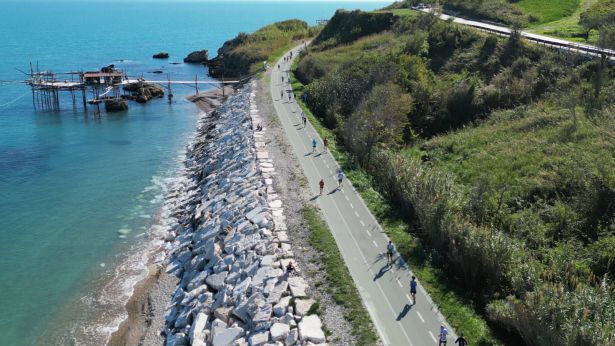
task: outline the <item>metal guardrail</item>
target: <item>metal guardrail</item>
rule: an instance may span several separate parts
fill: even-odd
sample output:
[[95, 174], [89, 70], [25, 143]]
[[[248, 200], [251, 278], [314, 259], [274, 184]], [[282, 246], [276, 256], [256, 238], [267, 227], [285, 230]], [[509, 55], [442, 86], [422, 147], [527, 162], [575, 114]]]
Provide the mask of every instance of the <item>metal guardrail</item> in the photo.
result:
[[[529, 41], [553, 47], [575, 51], [589, 55], [596, 56], [606, 55], [610, 60], [615, 61], [615, 50], [597, 47], [592, 45], [584, 44], [553, 38], [554, 39], [544, 38], [539, 35], [521, 31], [520, 33], [523, 38]], [[470, 20], [449, 15], [446, 15], [451, 18], [463, 20], [465, 22], [457, 22], [457, 24], [466, 25], [482, 31], [488, 32], [507, 37], [511, 35], [511, 30], [504, 27], [498, 27], [497, 25], [489, 23], [485, 23], [474, 20]], [[433, 15], [432, 9], [424, 7], [419, 8], [415, 6], [414, 10], [424, 13], [432, 13]]]

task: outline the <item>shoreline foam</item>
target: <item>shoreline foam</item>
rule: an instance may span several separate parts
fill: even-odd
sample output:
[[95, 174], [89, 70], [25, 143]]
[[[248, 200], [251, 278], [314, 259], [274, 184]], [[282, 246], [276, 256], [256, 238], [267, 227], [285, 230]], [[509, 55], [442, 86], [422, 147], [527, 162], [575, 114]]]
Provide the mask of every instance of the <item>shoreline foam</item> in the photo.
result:
[[[122, 322], [118, 324], [113, 332], [109, 336], [107, 344], [111, 346], [122, 345], [147, 345], [157, 342], [162, 345], [164, 338], [160, 333], [164, 325], [164, 317], [166, 308], [171, 297], [176, 288], [177, 280], [174, 276], [165, 272], [163, 264], [165, 250], [162, 245], [148, 254], [149, 258], [147, 262], [148, 273], [133, 286], [133, 292], [125, 305], [126, 315]], [[187, 97], [189, 101], [193, 102], [203, 113], [198, 125], [197, 134], [200, 130], [200, 126], [204, 118], [211, 112], [224, 103], [225, 99], [233, 93], [233, 89], [226, 86], [223, 97], [221, 89], [215, 89], [200, 94]], [[171, 207], [166, 205], [169, 199], [178, 198], [177, 192], [173, 191], [167, 198], [163, 207]], [[183, 172], [185, 167], [181, 167]]]

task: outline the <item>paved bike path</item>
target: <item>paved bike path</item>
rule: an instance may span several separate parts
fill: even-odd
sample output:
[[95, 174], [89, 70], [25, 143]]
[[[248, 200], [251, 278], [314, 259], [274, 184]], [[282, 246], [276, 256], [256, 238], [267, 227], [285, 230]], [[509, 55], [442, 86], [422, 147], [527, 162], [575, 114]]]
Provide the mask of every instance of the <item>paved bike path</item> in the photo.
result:
[[[456, 336], [453, 330], [444, 320], [419, 282], [417, 297], [417, 304], [412, 304], [409, 293], [409, 285], [411, 273], [397, 253], [395, 266], [387, 266], [385, 252], [388, 239], [350, 182], [346, 180], [342, 189], [337, 191], [336, 172], [340, 167], [329, 153], [323, 153], [322, 141], [310, 123], [304, 129], [301, 119], [301, 111], [294, 99], [289, 100], [288, 72], [293, 60], [285, 63], [282, 57], [271, 69], [270, 91], [275, 109], [282, 126], [306, 176], [314, 196], [331, 231], [381, 339], [385, 345], [405, 345], [416, 346], [437, 344], [440, 325], [444, 324], [449, 330], [449, 344], [454, 344]], [[318, 196], [319, 192], [318, 184], [321, 178], [325, 180], [325, 188], [322, 196]], [[312, 139], [316, 139], [318, 143], [317, 152], [312, 154]], [[299, 55], [302, 45], [292, 50], [294, 58]]]

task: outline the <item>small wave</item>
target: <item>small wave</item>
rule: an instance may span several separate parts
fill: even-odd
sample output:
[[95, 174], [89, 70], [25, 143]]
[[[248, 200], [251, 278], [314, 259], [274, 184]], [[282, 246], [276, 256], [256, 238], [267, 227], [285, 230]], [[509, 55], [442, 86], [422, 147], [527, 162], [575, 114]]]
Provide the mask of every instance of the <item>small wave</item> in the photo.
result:
[[[136, 285], [148, 276], [149, 264], [160, 265], [166, 257], [165, 246], [163, 238], [177, 223], [177, 218], [172, 216], [178, 200], [184, 199], [186, 192], [184, 188], [189, 182], [188, 172], [184, 166], [187, 150], [183, 149], [181, 153], [175, 158], [176, 166], [174, 170], [170, 170], [165, 174], [152, 176], [150, 184], [142, 190], [136, 198], [139, 203], [132, 209], [127, 218], [132, 217], [151, 220], [151, 225], [138, 227], [143, 231], [135, 236], [139, 241], [130, 246], [129, 253], [113, 271], [109, 270], [110, 279], [94, 297], [86, 297], [82, 299], [83, 303], [93, 308], [89, 310], [99, 312], [96, 318], [92, 319], [86, 323], [80, 323], [71, 330], [72, 343], [76, 345], [95, 345], [106, 344], [110, 337], [128, 316], [125, 305], [133, 294]], [[155, 215], [144, 213], [145, 205], [148, 201], [150, 205], [160, 204], [158, 211]], [[117, 232], [120, 238], [126, 238], [133, 230], [126, 225], [121, 227]], [[190, 143], [184, 148], [190, 148], [194, 143]], [[200, 117], [204, 117], [207, 113], [201, 112]], [[193, 142], [197, 131], [191, 137]]]

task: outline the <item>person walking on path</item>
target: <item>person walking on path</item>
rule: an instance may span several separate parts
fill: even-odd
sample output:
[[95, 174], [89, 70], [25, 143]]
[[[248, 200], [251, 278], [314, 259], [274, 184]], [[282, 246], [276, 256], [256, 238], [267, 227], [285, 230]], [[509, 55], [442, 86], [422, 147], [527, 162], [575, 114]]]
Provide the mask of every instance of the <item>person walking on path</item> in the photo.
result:
[[321, 196], [325, 185], [325, 184], [323, 179], [321, 179], [319, 183], [319, 188], [320, 194]]
[[337, 177], [338, 183], [338, 189], [340, 189], [340, 191], [343, 187], [344, 174], [340, 168], [338, 171]]
[[413, 305], [416, 304], [416, 298], [417, 286], [416, 277], [414, 276], [411, 277], [410, 287], [410, 291], [412, 298]]
[[467, 341], [464, 337], [463, 333], [460, 333], [460, 335], [455, 342], [455, 344], [458, 344], [460, 346], [468, 346], [468, 342]]
[[323, 148], [324, 152], [327, 152], [328, 146], [328, 139], [326, 136], [323, 140]]
[[312, 140], [312, 153], [315, 153], [316, 152], [317, 142], [315, 138], [313, 139]]
[[391, 265], [393, 262], [393, 255], [395, 248], [391, 241], [389, 241], [389, 243], [387, 245], [387, 265]]
[[447, 344], [447, 340], [448, 330], [442, 325], [440, 326], [439, 341], [438, 346], [442, 346], [442, 345], [446, 346]]
[[283, 102], [283, 91], [279, 92], [281, 93], [281, 99]]
[[302, 111], [302, 119], [304, 129], [306, 127], [307, 119], [304, 113]]

